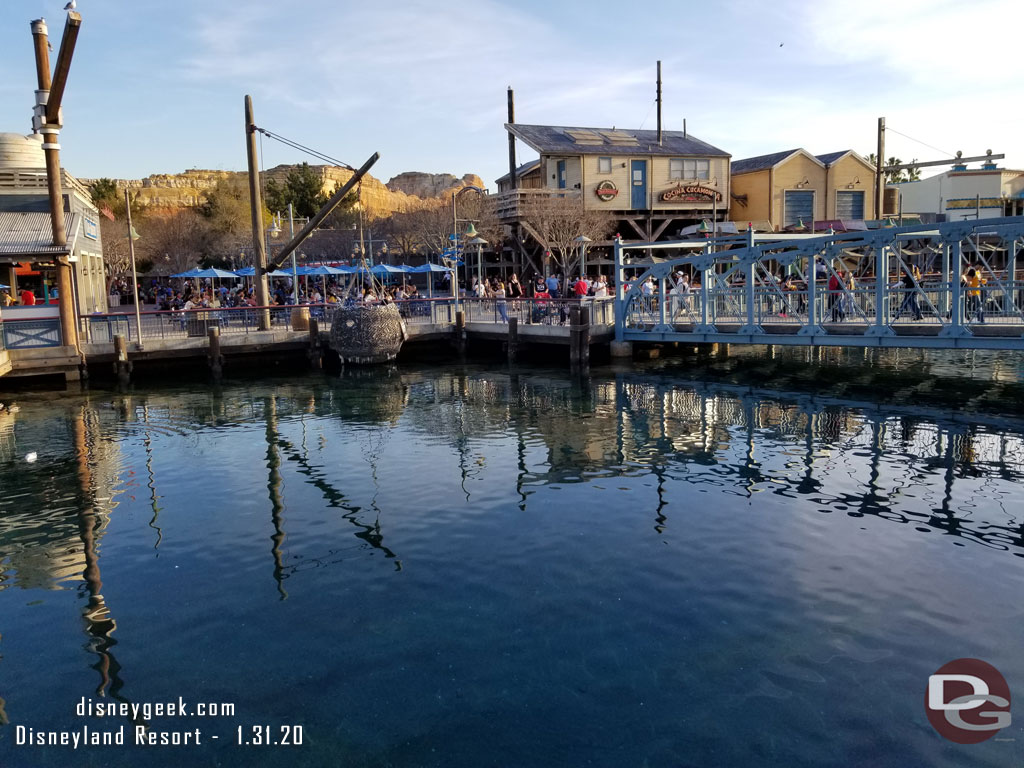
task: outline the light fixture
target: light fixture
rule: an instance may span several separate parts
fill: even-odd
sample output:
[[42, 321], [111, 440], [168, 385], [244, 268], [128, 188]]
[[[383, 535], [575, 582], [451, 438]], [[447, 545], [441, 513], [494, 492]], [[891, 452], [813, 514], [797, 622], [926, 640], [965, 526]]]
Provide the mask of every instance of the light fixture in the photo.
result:
[[475, 238], [478, 234], [473, 222], [470, 222], [467, 228], [465, 235], [468, 238]]

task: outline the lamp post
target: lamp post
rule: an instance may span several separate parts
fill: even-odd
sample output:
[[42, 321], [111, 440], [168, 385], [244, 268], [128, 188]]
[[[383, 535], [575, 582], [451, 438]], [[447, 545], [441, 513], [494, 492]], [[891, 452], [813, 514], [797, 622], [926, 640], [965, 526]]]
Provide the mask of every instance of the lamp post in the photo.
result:
[[[468, 242], [467, 245], [477, 245], [477, 273], [478, 283], [482, 283], [483, 279], [482, 268], [482, 246], [488, 244], [488, 241], [478, 236]], [[475, 227], [473, 232], [475, 235]]]
[[[297, 271], [296, 250], [293, 249], [291, 255], [293, 279], [293, 305], [298, 306], [298, 294]], [[288, 203], [289, 225], [289, 243], [294, 239], [294, 224], [293, 203]], [[308, 301], [308, 292], [307, 299]]]
[[[275, 239], [281, 234], [280, 219], [280, 214], [273, 214], [271, 224], [266, 233], [269, 237], [267, 241], [267, 254], [270, 255], [272, 250], [269, 238], [273, 238]], [[268, 302], [269, 300], [269, 289], [268, 291]]]
[[587, 245], [593, 240], [585, 235], [581, 235], [573, 241], [579, 244], [580, 254], [580, 267], [579, 271], [581, 277], [586, 278], [586, 267], [585, 256]]
[[[453, 194], [452, 198], [453, 220], [453, 253], [456, 261], [458, 259], [459, 251], [459, 245], [458, 226], [459, 220], [457, 216], [457, 200], [460, 195], [468, 191], [475, 191], [481, 194], [487, 193], [483, 188], [471, 185], [462, 188]], [[455, 293], [455, 310], [458, 311], [458, 271], [456, 266], [455, 273], [454, 287]], [[467, 237], [472, 236], [467, 231]], [[472, 234], [475, 235], [475, 228]]]

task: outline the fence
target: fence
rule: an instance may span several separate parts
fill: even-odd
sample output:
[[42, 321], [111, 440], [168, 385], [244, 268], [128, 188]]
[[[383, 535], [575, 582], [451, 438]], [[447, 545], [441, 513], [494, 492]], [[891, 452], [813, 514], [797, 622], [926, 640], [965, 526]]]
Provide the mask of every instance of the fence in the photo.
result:
[[591, 325], [614, 325], [614, 298], [569, 298], [551, 299], [521, 298], [505, 300], [470, 297], [463, 300], [466, 323], [507, 323], [510, 317], [516, 317], [519, 325], [568, 325], [571, 306], [589, 307], [591, 311]]

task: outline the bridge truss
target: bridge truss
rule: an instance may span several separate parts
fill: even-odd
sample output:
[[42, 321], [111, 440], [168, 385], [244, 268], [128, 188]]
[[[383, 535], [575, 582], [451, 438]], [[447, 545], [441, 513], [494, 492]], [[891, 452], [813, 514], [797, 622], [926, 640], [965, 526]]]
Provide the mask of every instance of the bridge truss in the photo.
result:
[[[780, 345], [902, 347], [1024, 350], [1024, 282], [1017, 277], [1017, 260], [1024, 241], [1024, 216], [816, 235], [747, 233], [739, 236], [657, 243], [615, 244], [616, 305], [616, 340], [621, 341], [666, 341]], [[680, 274], [691, 280], [690, 290], [675, 289]]]

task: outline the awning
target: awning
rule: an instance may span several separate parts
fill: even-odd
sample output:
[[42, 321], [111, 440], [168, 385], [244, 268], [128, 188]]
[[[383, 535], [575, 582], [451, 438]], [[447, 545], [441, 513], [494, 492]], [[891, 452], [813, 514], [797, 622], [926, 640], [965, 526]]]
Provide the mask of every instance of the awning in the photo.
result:
[[81, 216], [76, 213], [65, 213], [65, 231], [68, 245], [58, 246], [53, 245], [51, 217], [49, 213], [31, 212], [0, 212], [0, 259], [7, 261], [38, 261], [72, 253], [78, 233]]

